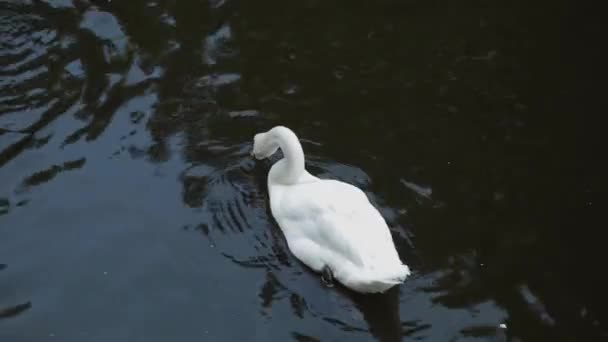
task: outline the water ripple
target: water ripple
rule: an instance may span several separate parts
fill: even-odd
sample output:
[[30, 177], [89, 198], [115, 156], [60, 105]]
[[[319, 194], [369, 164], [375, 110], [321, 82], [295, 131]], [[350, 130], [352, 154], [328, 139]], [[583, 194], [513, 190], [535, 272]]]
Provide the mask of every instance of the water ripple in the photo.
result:
[[[582, 233], [570, 234], [579, 244], [556, 237], [555, 226], [595, 227], [587, 214], [599, 207], [601, 194], [589, 161], [599, 160], [591, 148], [571, 149], [582, 141], [594, 142], [592, 124], [556, 119], [579, 103], [588, 108], [594, 84], [569, 56], [595, 47], [567, 49], [568, 37], [589, 37], [581, 28], [594, 27], [561, 22], [564, 11], [544, 11], [543, 32], [534, 32], [539, 15], [521, 16], [534, 6], [516, 5], [499, 12], [479, 8], [455, 13], [455, 7], [391, 1], [373, 4], [350, 2], [348, 12], [330, 2], [165, 1], [149, 0], [0, 0], [0, 298], [1, 340], [39, 341], [52, 337], [63, 341], [172, 339], [168, 332], [203, 340], [402, 340], [539, 339], [534, 329], [580, 336], [605, 334], [600, 298], [602, 285], [591, 253], [601, 249], [601, 242]], [[255, 162], [249, 156], [252, 135], [278, 124], [290, 126], [302, 136], [309, 170], [322, 178], [337, 178], [362, 188], [387, 220], [400, 255], [415, 271], [405, 284], [379, 296], [360, 296], [337, 286], [328, 290], [314, 273], [292, 256], [268, 207], [266, 176], [271, 162]], [[224, 329], [226, 320], [237, 320], [239, 329]], [[568, 35], [556, 35], [561, 26], [571, 28]], [[581, 139], [563, 139], [579, 129]], [[557, 54], [549, 42], [560, 42]], [[584, 291], [591, 283], [599, 292]]]

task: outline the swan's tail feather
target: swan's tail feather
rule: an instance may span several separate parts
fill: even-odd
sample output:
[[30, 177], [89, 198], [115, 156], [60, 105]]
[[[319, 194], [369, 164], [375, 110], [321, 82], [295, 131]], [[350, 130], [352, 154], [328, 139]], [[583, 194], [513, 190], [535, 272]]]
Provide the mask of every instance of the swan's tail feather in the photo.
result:
[[358, 279], [352, 279], [356, 284], [357, 289], [361, 292], [376, 293], [384, 292], [396, 285], [403, 283], [410, 274], [410, 268], [406, 265], [402, 265], [398, 269], [392, 270], [381, 275], [376, 274], [367, 276], [362, 276]]
[[403, 283], [407, 277], [408, 276], [410, 275], [410, 270], [408, 266], [402, 264], [398, 269], [388, 273], [383, 277], [380, 277], [380, 281], [384, 282], [388, 284], [396, 284]]

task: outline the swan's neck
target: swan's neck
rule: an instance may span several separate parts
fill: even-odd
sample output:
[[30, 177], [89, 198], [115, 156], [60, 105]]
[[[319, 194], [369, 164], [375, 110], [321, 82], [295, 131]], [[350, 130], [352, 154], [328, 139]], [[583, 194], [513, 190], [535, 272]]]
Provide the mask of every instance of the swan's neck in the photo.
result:
[[283, 153], [284, 157], [281, 161], [274, 165], [269, 176], [271, 176], [271, 180], [283, 184], [296, 184], [305, 169], [305, 160], [303, 150], [298, 138], [292, 131], [285, 127], [280, 126], [274, 128], [268, 132], [269, 138], [275, 141], [279, 146]]

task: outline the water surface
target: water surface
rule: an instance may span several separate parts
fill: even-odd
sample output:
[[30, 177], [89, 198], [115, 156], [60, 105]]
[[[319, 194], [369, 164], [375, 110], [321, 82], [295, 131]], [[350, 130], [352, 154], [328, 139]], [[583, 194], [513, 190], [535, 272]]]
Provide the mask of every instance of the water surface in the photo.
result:
[[[605, 256], [599, 215], [605, 189], [600, 132], [595, 116], [602, 108], [603, 79], [599, 77], [600, 16], [579, 4], [547, 1], [543, 7], [522, 2], [376, 1], [102, 1], [0, 1], [0, 341], [400, 341], [514, 341], [599, 340], [608, 338], [603, 261]], [[413, 269], [413, 277], [384, 295], [360, 296], [339, 287], [328, 288], [290, 254], [268, 207], [265, 178], [270, 163], [255, 163], [249, 156], [253, 134], [279, 124], [288, 125], [301, 136], [310, 172], [322, 177], [339, 179], [360, 186], [387, 219], [401, 258]]]

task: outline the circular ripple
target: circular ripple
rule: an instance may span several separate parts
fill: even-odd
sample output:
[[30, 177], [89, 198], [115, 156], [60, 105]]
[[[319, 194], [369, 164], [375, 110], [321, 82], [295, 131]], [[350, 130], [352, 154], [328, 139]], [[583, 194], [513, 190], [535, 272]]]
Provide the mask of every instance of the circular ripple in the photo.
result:
[[[260, 269], [266, 272], [266, 279], [259, 289], [262, 315], [270, 315], [273, 305], [289, 305], [293, 313], [301, 318], [315, 317], [346, 331], [368, 332], [367, 327], [361, 325], [361, 317], [357, 315], [348, 320], [338, 320], [334, 317], [336, 306], [351, 312], [361, 312], [369, 323], [380, 330], [386, 330], [386, 325], [398, 326], [398, 290], [382, 299], [382, 307], [389, 307], [396, 322], [373, 322], [369, 319], [378, 308], [380, 300], [366, 301], [339, 287], [334, 291], [328, 291], [322, 284], [318, 276], [291, 255], [280, 229], [274, 220], [269, 209], [266, 178], [272, 161], [254, 161], [247, 155], [252, 145], [246, 144], [224, 147], [212, 144], [204, 146], [206, 153], [199, 151], [196, 155], [215, 161], [214, 165], [202, 163], [191, 166], [182, 173], [183, 195], [184, 203], [198, 211], [200, 220], [190, 225], [205, 235], [209, 242], [209, 246], [239, 266], [250, 269]], [[331, 162], [310, 156], [307, 165], [311, 172], [323, 178], [340, 179], [367, 190], [371, 181], [368, 175], [357, 167]], [[371, 198], [383, 213], [396, 213], [394, 209], [379, 204], [379, 200]], [[221, 157], [209, 155], [210, 151], [221, 151]], [[405, 244], [397, 232], [396, 244]], [[394, 221], [394, 230], [403, 230]]]

